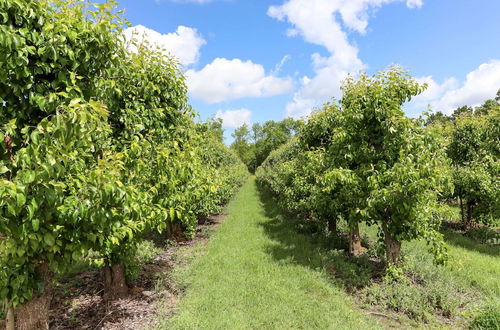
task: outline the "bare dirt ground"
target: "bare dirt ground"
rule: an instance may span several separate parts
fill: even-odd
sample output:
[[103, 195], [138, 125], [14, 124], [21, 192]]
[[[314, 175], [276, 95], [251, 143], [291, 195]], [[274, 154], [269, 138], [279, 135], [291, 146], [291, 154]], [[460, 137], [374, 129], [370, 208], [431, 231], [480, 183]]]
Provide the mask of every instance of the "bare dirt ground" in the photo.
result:
[[161, 306], [163, 316], [174, 308], [178, 301], [181, 293], [169, 276], [174, 268], [184, 264], [182, 256], [176, 256], [181, 248], [206, 243], [214, 229], [219, 226], [226, 216], [222, 214], [210, 217], [198, 226], [195, 238], [188, 241], [180, 242], [157, 255], [153, 263], [144, 265], [141, 270], [139, 277], [130, 285], [130, 293], [128, 297], [106, 305], [102, 298], [103, 289], [100, 274], [97, 270], [87, 271], [67, 278], [59, 282], [54, 289], [50, 315], [50, 329], [110, 329], [114, 330], [131, 329], [135, 330], [153, 327], [157, 312]]

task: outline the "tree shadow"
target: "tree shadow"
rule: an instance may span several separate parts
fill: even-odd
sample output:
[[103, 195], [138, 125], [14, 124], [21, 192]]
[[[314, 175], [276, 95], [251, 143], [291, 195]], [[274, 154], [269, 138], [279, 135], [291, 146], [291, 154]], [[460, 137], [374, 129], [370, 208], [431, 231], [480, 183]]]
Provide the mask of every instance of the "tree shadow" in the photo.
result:
[[323, 232], [315, 232], [302, 220], [279, 209], [270, 193], [258, 187], [260, 200], [266, 220], [259, 223], [272, 242], [265, 247], [265, 251], [276, 261], [297, 264], [326, 274], [334, 284], [350, 291], [360, 289], [370, 284], [375, 279], [380, 278], [383, 268], [381, 261], [368, 255], [352, 258], [346, 255], [347, 239], [342, 235], [328, 235]]
[[467, 237], [460, 233], [448, 228], [444, 228], [442, 231], [445, 241], [449, 244], [476, 252], [496, 257], [500, 257], [500, 245], [492, 245], [486, 244], [479, 242], [475, 239]]

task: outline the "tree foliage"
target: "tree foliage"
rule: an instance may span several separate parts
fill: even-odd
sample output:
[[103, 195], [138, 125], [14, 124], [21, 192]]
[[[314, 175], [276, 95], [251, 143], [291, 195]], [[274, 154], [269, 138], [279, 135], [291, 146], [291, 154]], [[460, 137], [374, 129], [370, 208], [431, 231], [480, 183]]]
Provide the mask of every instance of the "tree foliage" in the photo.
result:
[[379, 235], [386, 247], [386, 257], [389, 262], [397, 262], [402, 241], [423, 238], [428, 240], [438, 262], [445, 259], [441, 236], [438, 232], [439, 221], [433, 216], [437, 200], [441, 192], [449, 188], [447, 172], [447, 160], [443, 157], [441, 145], [435, 135], [424, 130], [421, 121], [407, 118], [402, 109], [403, 104], [424, 89], [399, 68], [392, 68], [372, 77], [362, 74], [358, 80], [349, 77], [342, 86], [343, 96], [340, 101], [326, 104], [324, 108], [310, 117], [305, 127], [296, 140], [271, 155], [257, 172], [257, 179], [272, 190], [286, 205], [291, 195], [293, 208], [331, 222], [343, 219], [349, 224], [351, 241], [350, 252], [354, 254], [362, 252], [359, 236], [358, 223], [363, 222], [377, 225], [380, 231]]
[[453, 165], [453, 175], [456, 188], [455, 192], [460, 201], [463, 225], [468, 228], [475, 222], [481, 222], [485, 224], [497, 224], [500, 217], [500, 135], [499, 127], [500, 123], [500, 104], [485, 112], [481, 111], [474, 115], [464, 115], [457, 118], [454, 123], [454, 128], [447, 151]]
[[114, 1], [95, 3], [76, 1], [54, 1], [0, 0], [0, 47], [5, 50], [0, 55], [0, 299], [6, 299], [10, 307], [19, 307], [46, 289], [53, 273], [63, 273], [72, 262], [84, 260], [106, 268], [125, 264], [146, 231], [153, 229], [163, 231], [177, 225], [189, 236], [193, 234], [198, 218], [218, 211], [245, 179], [247, 172], [238, 157], [224, 146], [214, 123], [195, 124], [193, 120], [195, 113], [187, 103], [187, 89], [183, 73], [179, 70], [176, 60], [147, 44], [138, 45], [136, 53], [127, 52], [121, 33], [126, 22], [122, 19]]
[[455, 109], [451, 115], [447, 116], [440, 112], [430, 114], [426, 123], [427, 129], [440, 136], [446, 146], [446, 152], [452, 163], [453, 178], [455, 186], [454, 194], [449, 198], [458, 198], [461, 209], [462, 225], [466, 230], [478, 223], [497, 226], [500, 216], [499, 206], [500, 202], [499, 190], [500, 184], [499, 155], [500, 135], [498, 127], [498, 120], [500, 109], [500, 89], [494, 99], [485, 100], [481, 105], [474, 108], [470, 106], [463, 106]]
[[271, 120], [263, 123], [257, 123], [253, 125], [251, 129], [245, 124], [236, 129], [233, 134], [234, 140], [231, 147], [239, 156], [251, 172], [255, 172], [256, 168], [261, 165], [271, 152], [288, 141], [293, 136], [298, 133], [303, 125], [303, 121], [287, 118], [279, 122]]

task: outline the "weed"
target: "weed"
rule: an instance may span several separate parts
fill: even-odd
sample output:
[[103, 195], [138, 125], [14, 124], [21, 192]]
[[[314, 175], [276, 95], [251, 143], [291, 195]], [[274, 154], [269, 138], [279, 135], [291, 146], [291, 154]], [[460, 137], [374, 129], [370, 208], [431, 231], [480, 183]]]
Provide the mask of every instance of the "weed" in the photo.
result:
[[500, 310], [492, 309], [486, 309], [477, 315], [471, 323], [470, 325], [470, 329], [493, 330], [500, 330]]

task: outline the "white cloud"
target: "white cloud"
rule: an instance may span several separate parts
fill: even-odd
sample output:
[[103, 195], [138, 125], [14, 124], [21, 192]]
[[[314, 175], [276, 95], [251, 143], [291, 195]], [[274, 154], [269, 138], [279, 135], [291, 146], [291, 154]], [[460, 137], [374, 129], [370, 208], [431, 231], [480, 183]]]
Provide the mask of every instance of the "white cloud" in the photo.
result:
[[280, 72], [285, 63], [291, 59], [291, 55], [285, 55], [275, 67], [272, 71], [271, 74], [274, 75]]
[[417, 96], [412, 100], [417, 103], [423, 103], [435, 100], [441, 98], [446, 91], [453, 89], [458, 88], [459, 84], [456, 78], [450, 77], [452, 78], [447, 78], [440, 84], [435, 81], [432, 76], [427, 76], [423, 77], [415, 78], [421, 84], [427, 83], [427, 89], [421, 94]]
[[475, 106], [480, 104], [487, 99], [494, 98], [498, 89], [500, 88], [500, 60], [493, 60], [482, 64], [476, 69], [466, 75], [466, 79], [462, 86], [458, 88], [446, 91], [442, 97], [431, 104], [432, 108], [443, 112], [450, 113], [454, 109], [460, 106], [466, 105]]
[[214, 118], [218, 118], [222, 119], [224, 128], [237, 128], [241, 126], [246, 123], [246, 124], [250, 124], [250, 120], [252, 112], [247, 109], [241, 109], [237, 110], [225, 110], [227, 111], [218, 110]]
[[188, 70], [186, 74], [189, 91], [192, 97], [196, 98], [208, 103], [214, 103], [246, 97], [266, 97], [290, 92], [293, 88], [293, 81], [289, 78], [280, 78], [271, 74], [267, 76], [262, 65], [256, 64], [251, 61], [243, 61], [239, 59], [234, 59], [230, 60], [223, 58], [216, 58], [209, 64], [199, 71], [192, 70]]
[[406, 3], [409, 8], [419, 8], [423, 6], [423, 0], [407, 0], [407, 2]]
[[441, 84], [437, 82], [430, 76], [420, 78], [416, 79], [421, 82], [426, 82], [429, 86], [427, 90], [412, 101], [409, 106], [414, 109], [419, 108], [420, 112], [424, 106], [429, 105], [433, 111], [440, 111], [446, 114], [450, 114], [458, 107], [466, 105], [473, 106], [479, 105], [488, 99], [494, 98], [500, 86], [500, 60], [492, 60], [482, 64], [477, 68], [466, 75], [465, 81], [461, 84], [454, 78], [448, 78]]
[[[403, 0], [288, 0], [282, 5], [269, 7], [268, 15], [276, 19], [290, 23], [293, 27], [286, 31], [287, 36], [291, 37], [299, 35], [307, 42], [325, 47], [329, 53], [329, 57], [323, 57], [318, 54], [312, 54], [312, 60], [315, 77], [303, 77], [301, 87], [295, 94], [292, 102], [287, 105], [286, 116], [300, 117], [309, 114], [312, 108], [320, 105], [333, 96], [339, 96], [339, 89], [341, 81], [350, 73], [355, 74], [367, 67], [358, 56], [358, 49], [348, 39], [344, 26], [361, 34], [366, 34], [370, 10], [376, 9], [387, 3], [405, 1]], [[423, 0], [407, 0], [406, 3], [409, 8], [420, 7]]]
[[[178, 59], [181, 64], [186, 66], [197, 62], [200, 54], [200, 49], [206, 42], [199, 34], [196, 29], [179, 25], [176, 32], [162, 34], [154, 30], [145, 27], [140, 25], [139, 25], [125, 29], [123, 33], [128, 42], [134, 38], [140, 43], [144, 41], [149, 42], [152, 46], [161, 48]], [[133, 44], [129, 44], [129, 50], [134, 52], [138, 50], [136, 48]]]

